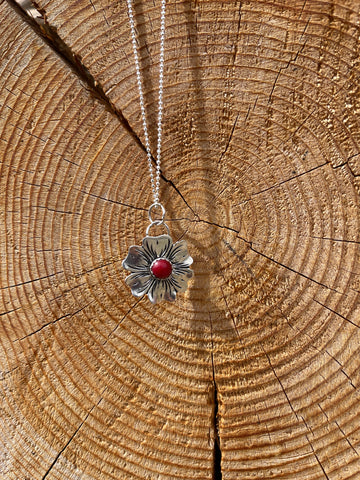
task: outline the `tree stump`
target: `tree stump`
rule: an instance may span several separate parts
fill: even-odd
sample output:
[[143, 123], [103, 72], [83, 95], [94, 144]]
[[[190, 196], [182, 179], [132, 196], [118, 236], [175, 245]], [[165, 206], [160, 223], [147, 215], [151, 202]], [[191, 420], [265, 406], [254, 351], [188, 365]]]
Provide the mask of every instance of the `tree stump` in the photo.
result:
[[[0, 1], [0, 88], [1, 210], [0, 265], [1, 305], [0, 316], [1, 412], [0, 474], [5, 480], [250, 479], [360, 479], [360, 341], [359, 184], [360, 100], [359, 77], [360, 4], [355, 0], [273, 0], [232, 2], [168, 0], [166, 18], [163, 161], [161, 192], [173, 238], [186, 238], [194, 263], [195, 276], [188, 291], [172, 303], [150, 304], [147, 298], [132, 298], [121, 263], [131, 245], [140, 243], [147, 226], [147, 208], [152, 203], [126, 3], [118, 0], [37, 0], [36, 7], [42, 18], [28, 19], [14, 0]], [[152, 149], [156, 142], [157, 92], [159, 57], [160, 2], [134, 2]]]

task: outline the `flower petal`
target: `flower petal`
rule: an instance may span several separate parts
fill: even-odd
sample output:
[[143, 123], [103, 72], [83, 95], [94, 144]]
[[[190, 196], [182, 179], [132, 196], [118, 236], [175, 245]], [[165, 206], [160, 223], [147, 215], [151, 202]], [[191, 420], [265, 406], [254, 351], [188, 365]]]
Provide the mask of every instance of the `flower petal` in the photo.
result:
[[182, 268], [175, 266], [175, 268], [172, 274], [171, 278], [171, 282], [176, 291], [185, 291], [187, 288], [188, 281], [193, 277], [193, 270], [190, 270], [192, 269], [186, 267]]
[[151, 261], [147, 256], [142, 247], [138, 246], [132, 246], [129, 248], [129, 252], [125, 260], [122, 262], [123, 268], [130, 271], [135, 273], [144, 272], [148, 271], [150, 267]]
[[190, 266], [193, 262], [193, 261], [192, 257], [191, 257], [188, 252], [186, 240], [182, 240], [177, 242], [173, 245], [169, 258], [169, 260], [173, 263], [177, 263], [181, 264], [185, 266]]
[[155, 281], [148, 293], [148, 296], [151, 302], [155, 304], [164, 300], [170, 301], [174, 301], [176, 297], [176, 289], [174, 288], [169, 280], [161, 280], [159, 281]]
[[133, 273], [127, 277], [125, 281], [130, 286], [132, 294], [137, 297], [140, 297], [147, 293], [151, 287], [153, 282], [153, 278], [150, 274], [146, 275], [146, 274]]
[[172, 243], [172, 238], [168, 235], [161, 235], [154, 237], [148, 236], [143, 239], [142, 244], [145, 253], [153, 260], [160, 257], [164, 258], [168, 258], [171, 251]]

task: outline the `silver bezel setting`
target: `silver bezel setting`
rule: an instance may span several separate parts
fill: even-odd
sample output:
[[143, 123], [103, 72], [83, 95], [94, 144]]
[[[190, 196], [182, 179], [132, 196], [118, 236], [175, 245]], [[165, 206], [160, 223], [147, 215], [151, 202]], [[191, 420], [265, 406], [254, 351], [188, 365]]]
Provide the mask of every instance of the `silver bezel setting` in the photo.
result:
[[[171, 262], [167, 258], [163, 257], [160, 257], [153, 260], [150, 266], [150, 272], [153, 277], [158, 280], [161, 280], [153, 274], [152, 269], [153, 266], [155, 262], [157, 262], [159, 260], [164, 260], [168, 261], [171, 265], [173, 271], [173, 266]], [[162, 280], [165, 280], [171, 276], [172, 272], [171, 272], [169, 276]]]

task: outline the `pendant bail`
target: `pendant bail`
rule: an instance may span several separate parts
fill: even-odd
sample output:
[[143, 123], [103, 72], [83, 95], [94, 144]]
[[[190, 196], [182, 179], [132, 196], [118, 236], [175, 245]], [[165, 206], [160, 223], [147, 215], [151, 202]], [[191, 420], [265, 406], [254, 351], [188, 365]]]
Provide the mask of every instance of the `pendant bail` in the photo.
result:
[[162, 221], [156, 220], [154, 222], [150, 223], [146, 230], [146, 235], [148, 238], [150, 229], [151, 228], [154, 226], [158, 226], [162, 225], [164, 226], [166, 230], [168, 235], [170, 236], [170, 230], [168, 225]]

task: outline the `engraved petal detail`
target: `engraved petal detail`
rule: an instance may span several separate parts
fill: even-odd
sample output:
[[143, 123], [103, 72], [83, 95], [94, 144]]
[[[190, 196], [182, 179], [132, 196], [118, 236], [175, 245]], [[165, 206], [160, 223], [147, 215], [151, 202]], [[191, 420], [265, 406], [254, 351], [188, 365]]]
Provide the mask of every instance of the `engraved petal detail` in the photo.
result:
[[123, 266], [125, 269], [135, 273], [136, 272], [143, 271], [148, 269], [149, 259], [142, 248], [143, 247], [137, 246], [131, 246], [128, 254], [126, 258], [123, 262]]
[[130, 287], [133, 295], [137, 297], [141, 297], [148, 292], [154, 282], [151, 275], [147, 275], [135, 273], [133, 273], [126, 278], [126, 282]]
[[185, 240], [181, 240], [181, 241], [175, 243], [173, 246], [169, 260], [173, 263], [180, 263], [184, 265], [190, 266], [193, 262], [193, 260], [190, 256], [188, 252], [187, 245]]
[[171, 237], [168, 235], [162, 235], [154, 237], [149, 236], [144, 238], [142, 243], [142, 247], [145, 252], [154, 260], [157, 258], [167, 258], [172, 249], [173, 243]]

